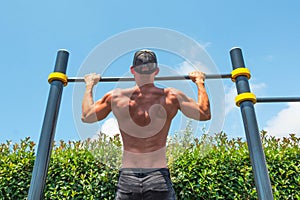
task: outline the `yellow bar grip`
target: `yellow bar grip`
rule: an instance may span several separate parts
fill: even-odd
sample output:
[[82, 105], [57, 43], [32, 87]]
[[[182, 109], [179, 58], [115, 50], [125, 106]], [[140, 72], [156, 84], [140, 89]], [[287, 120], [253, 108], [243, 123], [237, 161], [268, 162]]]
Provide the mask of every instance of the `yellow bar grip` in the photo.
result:
[[238, 68], [234, 70], [231, 72], [231, 78], [234, 83], [235, 81], [235, 80], [237, 77], [242, 75], [247, 77], [249, 80], [251, 77], [250, 70], [247, 68]]
[[63, 82], [64, 86], [67, 86], [68, 82], [68, 78], [64, 73], [58, 72], [52, 72], [54, 73], [50, 73], [48, 77], [48, 82], [50, 83], [55, 80], [58, 80]]
[[248, 101], [252, 101], [253, 105], [254, 104], [257, 102], [256, 97], [253, 93], [249, 92], [245, 92], [247, 93], [242, 93], [236, 96], [235, 101], [237, 106], [239, 107], [241, 103], [248, 100]]

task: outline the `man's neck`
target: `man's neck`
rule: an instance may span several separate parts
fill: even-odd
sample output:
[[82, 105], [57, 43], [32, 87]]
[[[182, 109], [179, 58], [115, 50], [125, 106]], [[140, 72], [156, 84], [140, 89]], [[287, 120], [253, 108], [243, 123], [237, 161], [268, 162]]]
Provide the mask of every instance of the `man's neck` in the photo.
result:
[[154, 87], [154, 80], [136, 80], [136, 86], [140, 88]]
[[137, 87], [142, 90], [145, 89], [155, 87], [154, 83], [146, 83], [148, 84], [138, 85], [137, 83]]

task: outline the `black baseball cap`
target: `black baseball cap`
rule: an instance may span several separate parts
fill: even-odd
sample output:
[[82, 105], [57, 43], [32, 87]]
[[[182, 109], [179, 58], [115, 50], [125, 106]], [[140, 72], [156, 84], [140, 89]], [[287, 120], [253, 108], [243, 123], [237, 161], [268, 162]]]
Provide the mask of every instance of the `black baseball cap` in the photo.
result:
[[138, 51], [134, 54], [133, 63], [134, 70], [139, 73], [144, 74], [150, 74], [154, 72], [157, 68], [157, 60], [156, 56], [154, 52], [150, 50], [144, 49], [145, 50], [140, 50]]

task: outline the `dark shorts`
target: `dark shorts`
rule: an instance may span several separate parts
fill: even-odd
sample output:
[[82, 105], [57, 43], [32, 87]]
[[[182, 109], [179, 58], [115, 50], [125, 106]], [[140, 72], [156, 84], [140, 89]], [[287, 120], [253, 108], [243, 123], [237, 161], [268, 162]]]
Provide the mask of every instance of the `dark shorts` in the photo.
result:
[[118, 183], [117, 187], [116, 200], [128, 200], [126, 199], [135, 200], [175, 200], [175, 194], [170, 177], [169, 169], [165, 168], [155, 168], [157, 169], [152, 168], [148, 169], [138, 168], [122, 168], [119, 172], [119, 176]]

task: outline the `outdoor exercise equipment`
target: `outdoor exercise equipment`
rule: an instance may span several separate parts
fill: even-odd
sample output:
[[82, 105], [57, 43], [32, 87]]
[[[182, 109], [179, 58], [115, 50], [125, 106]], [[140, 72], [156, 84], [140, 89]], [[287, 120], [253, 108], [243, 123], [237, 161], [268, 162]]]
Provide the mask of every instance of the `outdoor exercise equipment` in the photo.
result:
[[[115, 82], [122, 81], [120, 82], [127, 81], [134, 81], [134, 78], [130, 77], [101, 77], [100, 82]], [[159, 77], [155, 77], [155, 80], [157, 81], [161, 81], [180, 80], [188, 80], [191, 78], [187, 75], [183, 75], [185, 76], [171, 76]], [[231, 78], [231, 74], [208, 74], [207, 76], [206, 74], [206, 79], [212, 79], [227, 78]], [[84, 82], [84, 78], [82, 77], [70, 77], [66, 79], [69, 82]]]
[[[271, 185], [261, 140], [254, 108], [254, 103], [281, 102], [300, 102], [300, 97], [275, 97], [257, 98], [250, 90], [248, 79], [251, 78], [250, 72], [245, 66], [241, 48], [232, 48], [230, 54], [233, 71], [229, 74], [211, 74], [206, 75], [206, 79], [211, 79], [230, 78], [236, 85], [237, 90], [236, 105], [240, 107], [242, 115], [247, 142], [250, 154], [250, 157], [254, 175], [255, 183], [258, 195], [258, 199], [263, 200], [273, 200], [273, 195]], [[48, 80], [50, 84], [50, 90], [45, 114], [42, 128], [32, 175], [28, 197], [28, 200], [44, 199], [44, 190], [48, 168], [56, 126], [63, 88], [63, 87], [72, 82], [84, 82], [84, 77], [66, 77], [66, 71], [69, 54], [66, 50], [58, 50], [54, 71], [54, 72], [49, 75]], [[114, 77], [102, 77], [99, 82], [134, 81], [134, 78]], [[169, 76], [165, 77], [158, 77], [154, 80], [184, 80], [189, 79], [189, 76]]]

